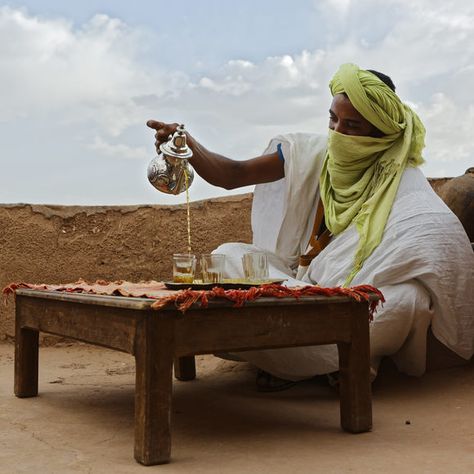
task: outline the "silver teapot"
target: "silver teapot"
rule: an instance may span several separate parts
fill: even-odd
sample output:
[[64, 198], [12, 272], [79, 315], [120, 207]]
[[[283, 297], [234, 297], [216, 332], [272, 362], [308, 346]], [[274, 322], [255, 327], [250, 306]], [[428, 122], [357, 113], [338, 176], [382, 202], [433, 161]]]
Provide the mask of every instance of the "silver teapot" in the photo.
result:
[[194, 173], [187, 160], [193, 156], [193, 152], [187, 145], [184, 125], [179, 125], [174, 134], [170, 135], [167, 142], [160, 145], [158, 154], [150, 163], [147, 170], [148, 179], [155, 188], [164, 193], [177, 195], [186, 190], [186, 184], [189, 189], [194, 178]]

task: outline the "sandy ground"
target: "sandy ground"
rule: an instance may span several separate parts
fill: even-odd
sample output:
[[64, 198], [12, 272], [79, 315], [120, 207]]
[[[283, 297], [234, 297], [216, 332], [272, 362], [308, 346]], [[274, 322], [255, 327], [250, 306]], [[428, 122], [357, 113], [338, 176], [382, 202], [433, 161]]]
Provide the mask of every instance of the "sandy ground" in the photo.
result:
[[13, 345], [0, 343], [0, 473], [138, 473], [151, 472], [174, 473], [408, 473], [474, 473], [474, 365], [431, 373], [419, 379], [403, 376], [388, 365], [373, 385], [374, 430], [354, 436], [339, 429], [338, 397], [334, 390], [320, 382], [305, 382], [288, 391], [270, 394], [256, 393], [254, 386], [255, 373], [249, 366], [206, 356], [198, 357], [198, 380], [190, 382], [176, 382], [174, 389], [172, 462], [166, 465], [143, 467], [133, 460], [134, 360], [128, 355], [83, 345], [67, 345], [40, 349], [40, 397], [19, 400], [13, 396]]

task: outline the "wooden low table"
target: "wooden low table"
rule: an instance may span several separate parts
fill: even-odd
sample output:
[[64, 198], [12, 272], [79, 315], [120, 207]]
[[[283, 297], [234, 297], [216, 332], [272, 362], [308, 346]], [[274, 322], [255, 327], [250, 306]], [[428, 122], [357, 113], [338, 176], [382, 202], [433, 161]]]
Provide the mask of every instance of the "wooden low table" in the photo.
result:
[[151, 465], [169, 462], [171, 447], [170, 428], [173, 362], [176, 376], [179, 380], [191, 380], [196, 377], [194, 355], [201, 354], [336, 343], [338, 347], [340, 378], [340, 417], [342, 429], [354, 433], [369, 431], [372, 425], [371, 392], [369, 360], [369, 311], [367, 302], [357, 302], [346, 296], [309, 296], [298, 299], [260, 298], [240, 308], [233, 308], [230, 303], [222, 300], [211, 300], [207, 309], [194, 305], [183, 315], [174, 306], [157, 311], [150, 309], [153, 299], [50, 292], [19, 288], [16, 300], [15, 394], [19, 397], [32, 397], [38, 395], [38, 339], [39, 331], [62, 336], [133, 354], [136, 362], [135, 416], [135, 458], [140, 464]]

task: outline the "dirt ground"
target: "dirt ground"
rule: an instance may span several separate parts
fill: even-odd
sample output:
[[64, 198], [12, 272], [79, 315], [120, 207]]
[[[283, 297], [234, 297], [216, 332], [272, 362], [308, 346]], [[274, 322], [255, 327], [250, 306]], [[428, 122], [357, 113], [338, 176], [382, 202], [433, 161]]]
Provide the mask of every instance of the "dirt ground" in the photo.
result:
[[37, 398], [18, 399], [13, 396], [13, 345], [2, 342], [0, 351], [0, 473], [101, 473], [128, 474], [150, 472], [173, 473], [385, 473], [474, 473], [474, 365], [430, 373], [421, 378], [412, 378], [401, 375], [388, 364], [373, 385], [374, 430], [369, 433], [354, 435], [339, 430], [338, 394], [323, 382], [307, 381], [288, 391], [270, 394], [257, 393], [254, 387], [255, 371], [247, 365], [221, 360], [209, 355], [197, 358], [198, 379], [191, 382], [176, 382], [174, 387], [172, 461], [167, 465], [144, 467], [136, 463], [133, 457], [134, 361], [129, 355], [84, 345], [64, 345], [40, 348], [40, 394]]

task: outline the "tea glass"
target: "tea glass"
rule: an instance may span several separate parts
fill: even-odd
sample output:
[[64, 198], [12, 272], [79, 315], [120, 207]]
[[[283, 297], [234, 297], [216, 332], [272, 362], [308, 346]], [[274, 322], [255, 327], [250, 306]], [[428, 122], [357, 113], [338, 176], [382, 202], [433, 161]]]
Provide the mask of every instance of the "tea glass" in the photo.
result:
[[242, 259], [242, 263], [245, 279], [249, 281], [262, 281], [267, 280], [269, 276], [267, 255], [263, 252], [251, 252], [243, 255]]
[[202, 278], [203, 283], [217, 283], [222, 282], [225, 266], [225, 255], [221, 254], [202, 254], [200, 262], [201, 266]]
[[195, 275], [196, 265], [196, 256], [192, 254], [173, 254], [173, 281], [177, 283], [193, 283]]

